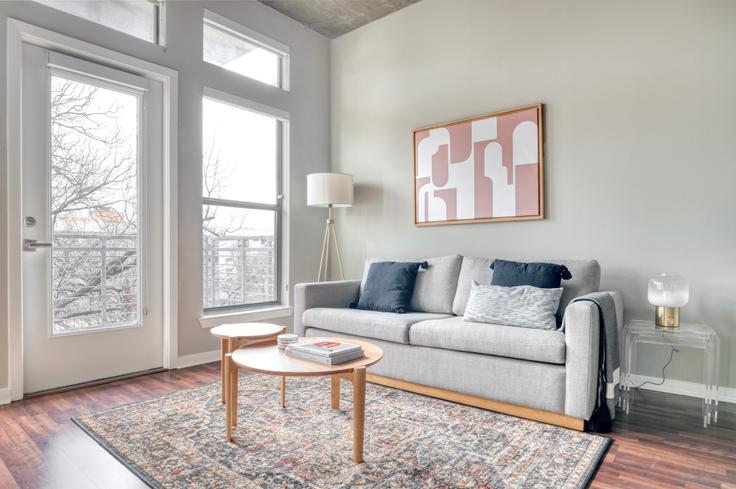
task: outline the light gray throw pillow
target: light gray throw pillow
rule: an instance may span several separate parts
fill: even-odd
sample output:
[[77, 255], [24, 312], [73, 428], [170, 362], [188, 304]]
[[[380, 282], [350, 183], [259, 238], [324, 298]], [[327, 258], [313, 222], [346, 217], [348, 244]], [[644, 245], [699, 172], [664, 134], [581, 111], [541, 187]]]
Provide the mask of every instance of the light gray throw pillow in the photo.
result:
[[511, 287], [488, 285], [481, 285], [473, 281], [469, 298], [463, 317], [464, 321], [496, 324], [531, 328], [552, 330], [557, 328], [555, 315], [563, 292], [563, 288], [554, 288], [548, 289], [529, 286], [521, 286]]

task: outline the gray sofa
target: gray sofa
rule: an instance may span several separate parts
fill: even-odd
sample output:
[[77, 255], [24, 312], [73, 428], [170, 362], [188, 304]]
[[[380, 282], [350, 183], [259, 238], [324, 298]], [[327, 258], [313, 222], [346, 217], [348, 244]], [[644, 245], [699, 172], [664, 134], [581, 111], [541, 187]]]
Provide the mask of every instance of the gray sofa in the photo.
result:
[[[549, 260], [567, 265], [573, 279], [563, 282], [564, 290], [557, 316], [565, 323], [564, 331], [536, 329], [466, 322], [462, 318], [473, 281], [490, 284], [492, 259], [453, 255], [427, 259], [430, 268], [419, 272], [411, 304], [412, 312], [400, 314], [350, 309], [349, 305], [357, 300], [363, 281], [355, 280], [299, 284], [295, 286], [294, 332], [301, 336], [331, 336], [367, 340], [384, 349], [384, 358], [367, 372], [381, 377], [528, 409], [504, 411], [535, 419], [548, 420], [545, 416], [528, 414], [533, 411], [552, 413], [577, 420], [588, 420], [595, 406], [599, 342], [599, 314], [594, 304], [586, 301], [571, 303], [572, 298], [599, 290], [600, 268], [596, 260]], [[621, 294], [615, 294], [620, 329], [623, 309]], [[364, 282], [371, 260], [367, 260], [363, 277]]]

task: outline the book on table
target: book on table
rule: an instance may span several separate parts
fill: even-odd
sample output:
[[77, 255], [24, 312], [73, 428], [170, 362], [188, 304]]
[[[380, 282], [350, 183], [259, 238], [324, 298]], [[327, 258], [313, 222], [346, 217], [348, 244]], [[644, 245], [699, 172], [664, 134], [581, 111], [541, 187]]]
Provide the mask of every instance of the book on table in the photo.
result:
[[311, 360], [326, 364], [333, 365], [350, 361], [365, 356], [361, 346], [356, 344], [329, 340], [309, 340], [295, 344], [291, 344], [286, 347], [287, 354], [300, 358]]
[[364, 357], [362, 349], [349, 352], [348, 353], [332, 357], [328, 357], [305, 352], [295, 349], [288, 345], [285, 352], [290, 356], [329, 365], [336, 365]]
[[357, 344], [332, 340], [309, 340], [289, 345], [291, 349], [308, 353], [322, 357], [329, 358], [337, 357], [351, 352], [362, 351], [361, 346]]

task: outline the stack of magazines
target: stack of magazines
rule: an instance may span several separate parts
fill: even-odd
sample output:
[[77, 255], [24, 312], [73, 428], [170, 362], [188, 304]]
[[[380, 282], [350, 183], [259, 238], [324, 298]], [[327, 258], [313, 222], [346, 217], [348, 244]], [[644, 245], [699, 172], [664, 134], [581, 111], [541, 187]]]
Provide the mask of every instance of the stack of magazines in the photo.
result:
[[308, 340], [286, 346], [286, 354], [296, 357], [330, 365], [334, 365], [343, 363], [363, 357], [364, 353], [362, 347], [357, 344], [332, 340]]

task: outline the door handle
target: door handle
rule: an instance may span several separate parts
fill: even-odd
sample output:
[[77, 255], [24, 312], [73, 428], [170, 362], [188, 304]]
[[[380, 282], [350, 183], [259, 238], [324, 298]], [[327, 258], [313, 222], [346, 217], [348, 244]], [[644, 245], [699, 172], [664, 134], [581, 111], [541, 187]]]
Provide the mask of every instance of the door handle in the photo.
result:
[[26, 251], [35, 252], [37, 248], [51, 248], [53, 243], [40, 243], [36, 240], [32, 239], [23, 239], [23, 250]]

